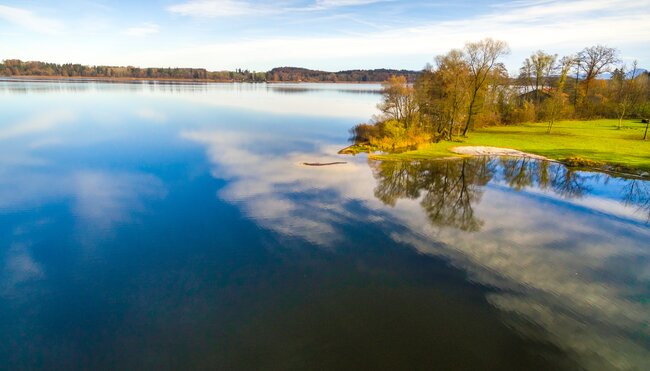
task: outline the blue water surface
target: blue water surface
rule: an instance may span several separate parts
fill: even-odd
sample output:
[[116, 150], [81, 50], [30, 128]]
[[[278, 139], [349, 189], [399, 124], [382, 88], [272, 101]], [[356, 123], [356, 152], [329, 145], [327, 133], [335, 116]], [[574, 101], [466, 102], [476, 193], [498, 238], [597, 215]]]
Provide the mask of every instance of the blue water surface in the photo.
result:
[[[443, 161], [384, 162], [336, 154], [348, 141], [350, 127], [375, 115], [381, 86], [332, 84], [189, 84], [1, 81], [0, 90], [0, 369], [483, 369], [516, 370], [583, 369], [646, 369], [650, 362], [650, 183], [644, 180], [569, 170], [561, 165], [526, 159], [483, 158]], [[304, 162], [346, 162], [336, 166], [308, 167]]]

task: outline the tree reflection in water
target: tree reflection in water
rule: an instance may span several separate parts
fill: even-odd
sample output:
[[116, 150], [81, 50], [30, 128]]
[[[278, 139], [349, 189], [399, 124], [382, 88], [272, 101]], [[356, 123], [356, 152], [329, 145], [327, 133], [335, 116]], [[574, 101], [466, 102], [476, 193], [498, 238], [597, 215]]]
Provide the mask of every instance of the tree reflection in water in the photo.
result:
[[479, 202], [483, 194], [483, 188], [493, 177], [495, 173], [495, 164], [487, 158], [442, 161], [390, 162], [370, 161], [374, 176], [378, 182], [374, 192], [375, 196], [387, 205], [394, 206], [397, 200], [402, 198], [417, 199], [423, 194], [420, 204], [423, 208], [432, 224], [439, 226], [452, 226], [467, 231], [478, 231], [484, 223], [475, 216], [472, 204]]
[[650, 183], [647, 181], [635, 179], [627, 182], [623, 189], [623, 202], [627, 205], [636, 207], [641, 212], [647, 213], [647, 219], [650, 223]]
[[[481, 201], [485, 186], [492, 180], [502, 178], [509, 187], [518, 191], [528, 188], [538, 188], [551, 191], [566, 198], [580, 197], [589, 190], [586, 182], [598, 176], [571, 170], [559, 164], [527, 158], [502, 158], [476, 157], [467, 159], [402, 162], [398, 161], [369, 161], [377, 184], [373, 194], [387, 205], [394, 206], [399, 199], [421, 199], [420, 204], [425, 211], [431, 223], [436, 226], [450, 226], [466, 231], [479, 231], [484, 222], [474, 214], [473, 206]], [[638, 193], [639, 186], [633, 190]]]
[[597, 174], [590, 174], [573, 170], [566, 167], [560, 164], [547, 161], [542, 161], [529, 158], [515, 158], [503, 157], [499, 159], [502, 170], [504, 179], [507, 183], [509, 187], [518, 191], [527, 188], [539, 188], [545, 190], [551, 190], [557, 194], [567, 198], [574, 198], [583, 196], [584, 193], [589, 191], [587, 184], [588, 179], [594, 180], [599, 177]]

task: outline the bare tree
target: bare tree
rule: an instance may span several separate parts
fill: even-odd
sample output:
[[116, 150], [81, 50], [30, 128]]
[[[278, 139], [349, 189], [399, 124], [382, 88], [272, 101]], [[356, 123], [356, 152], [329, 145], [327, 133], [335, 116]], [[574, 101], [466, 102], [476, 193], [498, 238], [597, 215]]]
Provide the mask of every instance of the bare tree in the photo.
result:
[[530, 58], [526, 58], [522, 64], [522, 67], [520, 67], [519, 82], [524, 88], [524, 94], [528, 93], [530, 88], [532, 90], [534, 85], [533, 78], [533, 65]]
[[557, 55], [548, 54], [541, 50], [536, 51], [530, 57], [525, 59], [520, 70], [520, 78], [526, 85], [526, 93], [529, 87], [531, 92], [535, 92], [535, 99], [536, 103], [539, 103], [540, 97], [540, 90], [550, 85], [550, 79], [556, 69]]
[[590, 86], [599, 74], [609, 71], [609, 67], [619, 62], [617, 49], [608, 47], [601, 45], [597, 45], [583, 49], [583, 50], [578, 53], [578, 70], [584, 73], [583, 85], [584, 87], [584, 97], [588, 99]]
[[637, 61], [634, 61], [632, 69], [627, 73], [625, 65], [615, 70], [610, 84], [611, 88], [612, 101], [614, 102], [614, 106], [618, 119], [618, 129], [620, 129], [622, 125], [622, 121], [627, 113], [628, 115], [637, 102], [641, 92], [639, 90], [637, 85], [638, 65]]
[[536, 100], [536, 104], [539, 104], [540, 98], [540, 90], [545, 87], [549, 87], [549, 82], [550, 78], [556, 69], [557, 54], [553, 55], [545, 53], [541, 50], [539, 50], [531, 56], [535, 81]]
[[564, 93], [564, 90], [568, 74], [571, 67], [575, 62], [575, 57], [570, 56], [568, 57], [564, 57], [560, 62], [561, 70], [559, 79], [556, 88], [551, 93], [551, 97], [545, 103], [546, 117], [548, 121], [547, 132], [550, 134], [553, 125], [565, 108], [566, 100]]
[[387, 82], [383, 85], [384, 101], [377, 106], [385, 114], [403, 124], [408, 129], [415, 120], [417, 112], [417, 105], [415, 100], [414, 89], [407, 81], [406, 77], [402, 76], [391, 76]]
[[472, 125], [474, 116], [475, 116], [479, 102], [479, 94], [486, 86], [491, 73], [496, 66], [499, 58], [509, 53], [509, 48], [506, 42], [487, 38], [481, 41], [472, 43], [467, 43], [464, 48], [466, 61], [469, 68], [470, 76], [470, 87], [468, 111], [463, 135], [466, 136], [468, 131]]

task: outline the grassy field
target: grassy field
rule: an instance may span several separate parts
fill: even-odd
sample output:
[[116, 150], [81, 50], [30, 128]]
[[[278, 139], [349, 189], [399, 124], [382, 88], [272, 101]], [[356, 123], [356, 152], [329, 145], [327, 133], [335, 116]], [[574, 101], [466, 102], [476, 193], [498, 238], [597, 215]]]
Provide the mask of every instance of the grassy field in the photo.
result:
[[551, 134], [546, 134], [546, 123], [537, 123], [485, 128], [469, 133], [468, 138], [460, 138], [451, 142], [446, 141], [429, 145], [420, 149], [396, 154], [376, 155], [372, 157], [387, 160], [407, 160], [455, 156], [448, 149], [457, 146], [490, 146], [511, 148], [543, 156], [565, 162], [581, 163], [594, 166], [605, 165], [634, 170], [650, 171], [650, 140], [642, 141], [645, 125], [636, 120], [624, 120], [621, 130], [617, 128], [618, 120], [594, 120], [592, 121], [563, 121], [555, 123]]

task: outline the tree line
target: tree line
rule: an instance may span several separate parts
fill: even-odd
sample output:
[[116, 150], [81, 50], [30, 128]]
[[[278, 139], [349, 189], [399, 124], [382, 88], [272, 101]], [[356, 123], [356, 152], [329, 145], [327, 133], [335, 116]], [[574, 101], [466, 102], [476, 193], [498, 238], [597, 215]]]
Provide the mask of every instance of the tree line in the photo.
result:
[[172, 79], [218, 81], [251, 82], [385, 82], [392, 76], [404, 76], [407, 81], [413, 83], [421, 72], [417, 71], [382, 69], [368, 70], [352, 70], [336, 72], [330, 72], [291, 67], [283, 67], [275, 68], [267, 72], [260, 72], [238, 69], [234, 71], [210, 71], [200, 68], [151, 68], [104, 66], [89, 66], [78, 64], [58, 64], [34, 61], [26, 62], [14, 58], [0, 63], [0, 76], [36, 76], [59, 77], [106, 78], [159, 79]]
[[510, 76], [501, 60], [511, 51], [505, 42], [488, 38], [477, 42], [469, 42], [461, 49], [454, 49], [445, 54], [436, 56], [434, 65], [427, 65], [412, 85], [402, 76], [392, 76], [384, 85], [384, 100], [379, 106], [382, 113], [373, 123], [357, 125], [351, 132], [356, 143], [368, 143], [377, 149], [388, 150], [412, 148], [422, 143], [450, 140], [455, 136], [467, 136], [475, 127], [530, 122], [546, 122], [549, 134], [557, 120], [568, 119], [617, 118], [620, 126], [624, 118], [642, 118], [646, 124], [650, 113], [650, 88], [648, 72], [639, 68], [636, 62], [628, 66], [621, 63], [617, 49], [601, 45], [587, 47], [575, 54], [562, 57], [539, 50], [524, 60], [517, 76]]
[[31, 76], [64, 77], [103, 78], [166, 79], [181, 79], [223, 81], [259, 82], [266, 80], [266, 73], [238, 69], [234, 71], [210, 71], [200, 68], [149, 68], [110, 66], [89, 66], [78, 64], [59, 64], [34, 61], [25, 62], [17, 59], [12, 59], [0, 62], [0, 76]]
[[362, 70], [349, 70], [337, 72], [330, 72], [292, 67], [281, 67], [273, 69], [267, 73], [267, 81], [279, 82], [283, 81], [326, 82], [385, 82], [392, 76], [403, 76], [407, 82], [411, 83], [415, 82], [420, 73], [419, 71], [384, 69]]

